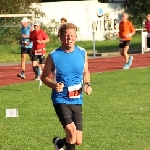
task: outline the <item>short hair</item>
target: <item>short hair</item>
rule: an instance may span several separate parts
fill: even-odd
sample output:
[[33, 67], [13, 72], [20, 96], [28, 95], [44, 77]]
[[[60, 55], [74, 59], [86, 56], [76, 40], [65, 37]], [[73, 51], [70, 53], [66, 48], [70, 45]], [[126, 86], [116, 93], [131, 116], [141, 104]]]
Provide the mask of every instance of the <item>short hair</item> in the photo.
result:
[[129, 16], [129, 14], [125, 12], [123, 12], [122, 15], [127, 15], [128, 18]]
[[71, 23], [67, 23], [61, 26], [59, 31], [61, 36], [62, 34], [63, 36], [64, 31], [67, 29], [75, 29], [73, 30], [77, 31], [77, 28], [75, 24]]
[[63, 17], [61, 18], [61, 22], [62, 20], [66, 22], [67, 22], [67, 19]]

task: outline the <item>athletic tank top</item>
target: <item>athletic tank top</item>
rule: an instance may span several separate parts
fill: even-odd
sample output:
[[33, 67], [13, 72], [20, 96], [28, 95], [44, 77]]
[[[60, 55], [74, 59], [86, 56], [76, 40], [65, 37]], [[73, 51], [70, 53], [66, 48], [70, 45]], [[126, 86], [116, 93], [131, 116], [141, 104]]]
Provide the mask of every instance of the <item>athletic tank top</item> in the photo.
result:
[[63, 91], [61, 92], [56, 92], [55, 88], [54, 90], [53, 88], [52, 91], [51, 98], [54, 104], [60, 104], [58, 103], [65, 104], [82, 104], [82, 90], [83, 76], [85, 60], [85, 49], [81, 48], [82, 47], [75, 46], [73, 51], [69, 53], [66, 52], [59, 48], [51, 52], [50, 55], [54, 63], [55, 68], [54, 73], [54, 79], [58, 84], [58, 82], [62, 82], [64, 85]]
[[[21, 43], [21, 47], [24, 48], [32, 48], [33, 44], [32, 42], [28, 45], [27, 46], [27, 42], [29, 42], [29, 38], [23, 38], [22, 36]], [[24, 34], [28, 36], [30, 35], [31, 26], [30, 25], [26, 27], [21, 27], [21, 34]]]

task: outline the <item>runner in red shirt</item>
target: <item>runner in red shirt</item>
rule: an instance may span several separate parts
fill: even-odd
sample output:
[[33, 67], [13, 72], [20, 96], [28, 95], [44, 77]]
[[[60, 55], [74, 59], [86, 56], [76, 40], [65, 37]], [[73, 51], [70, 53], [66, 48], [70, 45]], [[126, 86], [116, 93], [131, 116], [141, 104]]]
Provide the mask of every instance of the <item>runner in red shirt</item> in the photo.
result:
[[43, 69], [45, 62], [45, 53], [46, 55], [45, 43], [49, 42], [50, 40], [48, 36], [45, 32], [46, 31], [41, 30], [40, 26], [40, 22], [39, 21], [35, 21], [34, 26], [35, 30], [33, 30], [30, 34], [30, 40], [33, 41], [32, 59], [33, 70], [35, 73], [35, 79], [33, 80], [40, 80], [40, 76], [38, 72], [37, 60], [39, 59], [39, 64], [42, 69]]

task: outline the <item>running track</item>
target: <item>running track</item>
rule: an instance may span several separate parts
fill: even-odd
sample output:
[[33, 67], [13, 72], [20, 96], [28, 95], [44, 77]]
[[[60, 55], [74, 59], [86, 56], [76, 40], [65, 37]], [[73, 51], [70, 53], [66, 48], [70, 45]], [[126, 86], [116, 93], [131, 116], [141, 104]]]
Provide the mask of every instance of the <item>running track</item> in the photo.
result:
[[[33, 71], [32, 70], [31, 64], [26, 64], [26, 79], [22, 79], [17, 77], [17, 74], [20, 73], [20, 64], [10, 64], [4, 65], [0, 64], [0, 86], [4, 86], [12, 84], [25, 82], [29, 82], [33, 81], [34, 75]], [[114, 57], [100, 58], [89, 58], [89, 71], [92, 73], [99, 72], [112, 71], [122, 69], [123, 64], [124, 66], [124, 61], [123, 57], [119, 56], [112, 56]], [[148, 54], [137, 54], [132, 56], [134, 56], [133, 63], [131, 68], [144, 67], [150, 66], [150, 54], [146, 53]]]

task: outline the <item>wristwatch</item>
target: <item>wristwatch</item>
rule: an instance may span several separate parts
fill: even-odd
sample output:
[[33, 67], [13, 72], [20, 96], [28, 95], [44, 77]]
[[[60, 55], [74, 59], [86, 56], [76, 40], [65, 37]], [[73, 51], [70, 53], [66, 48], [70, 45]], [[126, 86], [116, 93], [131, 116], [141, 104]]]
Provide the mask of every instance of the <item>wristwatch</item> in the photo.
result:
[[90, 82], [85, 82], [84, 85], [92, 86], [90, 84]]

